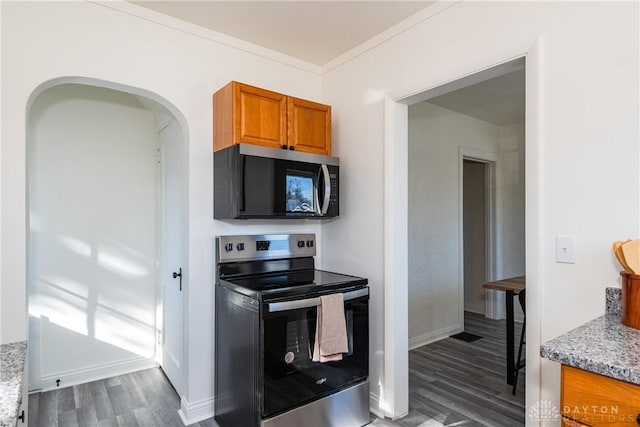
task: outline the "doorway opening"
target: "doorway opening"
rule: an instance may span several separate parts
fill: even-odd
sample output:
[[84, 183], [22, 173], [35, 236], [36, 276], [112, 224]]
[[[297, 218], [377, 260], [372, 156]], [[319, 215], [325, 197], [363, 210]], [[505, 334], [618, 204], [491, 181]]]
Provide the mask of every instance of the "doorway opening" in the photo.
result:
[[[493, 262], [484, 260], [486, 280], [525, 274], [524, 208], [525, 192], [524, 166], [530, 162], [524, 151], [537, 152], [524, 145], [526, 131], [524, 107], [530, 103], [524, 99], [525, 69], [535, 69], [535, 51], [534, 62], [526, 63], [524, 56], [394, 102], [389, 100], [386, 105], [386, 125], [390, 129], [386, 136], [385, 167], [388, 171], [385, 180], [385, 198], [393, 191], [393, 204], [385, 203], [389, 221], [398, 221], [403, 215], [403, 201], [402, 186], [406, 186], [408, 264], [404, 267], [401, 258], [394, 255], [402, 246], [391, 246], [385, 253], [385, 277], [407, 277], [407, 296], [409, 315], [407, 332], [408, 350], [434, 342], [461, 331], [464, 323], [464, 239], [462, 179], [465, 157], [485, 162], [495, 169], [494, 242], [486, 242], [487, 255], [493, 255]], [[469, 91], [481, 93], [493, 84], [494, 93], [478, 97], [484, 102], [503, 95], [503, 89], [509, 86], [504, 79], [520, 80], [520, 121], [494, 124], [487, 117], [475, 116], [483, 110], [467, 96]], [[407, 410], [408, 399], [397, 392], [408, 386], [408, 378], [403, 375], [408, 363], [398, 347], [398, 339], [385, 339], [386, 375], [390, 375], [393, 398], [387, 404], [396, 418]], [[396, 319], [401, 311], [400, 301], [404, 299], [397, 286], [392, 286], [397, 298], [385, 304], [385, 329], [397, 331], [397, 337], [404, 329]], [[485, 314], [489, 317], [504, 317], [504, 293], [488, 292], [485, 301]], [[494, 154], [495, 159], [480, 159], [462, 154], [466, 148]], [[512, 112], [516, 110], [501, 105], [487, 114]], [[531, 242], [530, 248], [534, 254], [539, 243]], [[388, 230], [403, 229], [401, 225], [389, 225]], [[394, 238], [393, 242], [402, 245], [404, 239]], [[455, 104], [466, 104], [463, 110], [456, 109]], [[504, 377], [505, 392], [510, 390]], [[401, 143], [408, 140], [408, 148]], [[407, 174], [402, 174], [403, 164]]]
[[490, 162], [463, 157], [462, 203], [463, 237], [463, 290], [464, 298], [463, 311], [486, 315], [485, 293], [482, 284], [488, 282], [492, 276], [492, 253], [493, 245], [492, 202], [493, 184], [492, 173], [494, 168]]
[[186, 132], [183, 119], [173, 106], [157, 96], [110, 83], [78, 78], [68, 78], [46, 83], [33, 94], [28, 111], [27, 138], [29, 228], [28, 243], [29, 391], [42, 391], [84, 383], [160, 365], [177, 392], [183, 395], [185, 371], [184, 296], [179, 282], [170, 273], [185, 267], [186, 206], [185, 153]]

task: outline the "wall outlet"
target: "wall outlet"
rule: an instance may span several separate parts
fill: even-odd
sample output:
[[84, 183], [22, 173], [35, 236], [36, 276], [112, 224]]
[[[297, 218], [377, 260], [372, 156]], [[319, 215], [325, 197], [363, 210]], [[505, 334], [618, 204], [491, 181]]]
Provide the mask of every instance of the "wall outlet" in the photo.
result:
[[576, 264], [576, 259], [575, 236], [565, 235], [561, 236], [559, 234], [556, 238], [556, 263], [565, 263]]

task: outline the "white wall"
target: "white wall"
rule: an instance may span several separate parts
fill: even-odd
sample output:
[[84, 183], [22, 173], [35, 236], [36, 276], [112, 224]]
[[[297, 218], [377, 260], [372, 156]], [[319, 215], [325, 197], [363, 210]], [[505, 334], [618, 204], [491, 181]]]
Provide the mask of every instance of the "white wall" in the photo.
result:
[[[381, 356], [383, 335], [384, 219], [383, 169], [384, 161], [384, 98], [400, 99], [530, 52], [539, 53], [540, 92], [526, 94], [529, 99], [541, 99], [528, 114], [538, 118], [541, 127], [527, 130], [527, 137], [540, 136], [540, 140], [526, 141], [533, 153], [540, 149], [540, 156], [526, 161], [539, 166], [539, 170], [527, 170], [527, 188], [539, 188], [541, 192], [528, 198], [531, 232], [540, 227], [539, 252], [527, 252], [527, 265], [531, 264], [528, 300], [534, 312], [528, 327], [531, 336], [527, 350], [527, 409], [540, 398], [558, 403], [559, 365], [539, 360], [538, 344], [604, 313], [604, 287], [618, 282], [618, 269], [610, 250], [611, 241], [640, 234], [639, 180], [638, 83], [638, 3], [599, 2], [462, 2], [442, 6], [440, 12], [323, 74], [324, 98], [340, 121], [333, 136], [342, 143], [337, 150], [345, 167], [342, 192], [344, 211], [341, 221], [323, 226], [323, 239], [332, 243], [322, 251], [326, 268], [350, 270], [369, 277], [372, 285], [372, 384], [385, 383]], [[557, 234], [575, 234], [577, 243], [576, 265], [554, 263], [554, 239]], [[387, 286], [402, 293], [403, 282]]]
[[409, 284], [409, 339], [411, 349], [462, 330], [463, 325], [459, 316], [461, 308], [460, 287], [463, 282], [460, 250], [461, 223], [460, 212], [460, 146], [497, 154], [500, 131], [498, 126], [424, 102], [409, 106], [409, 219]]
[[[188, 176], [188, 263], [185, 267], [187, 374], [182, 405], [183, 413], [190, 420], [210, 416], [213, 402], [213, 328], [214, 236], [220, 234], [283, 231], [320, 232], [319, 222], [286, 222], [270, 221], [225, 222], [212, 220], [212, 93], [232, 79], [308, 99], [321, 101], [321, 80], [313, 67], [240, 43], [231, 43], [228, 38], [200, 30], [172, 30], [173, 21], [165, 20], [157, 25], [157, 15], [150, 12], [139, 12], [145, 19], [136, 16], [138, 8], [127, 3], [101, 4], [85, 2], [2, 2], [2, 95], [2, 145], [1, 149], [2, 169], [2, 328], [0, 335], [2, 343], [26, 339], [26, 257], [27, 215], [25, 193], [26, 114], [30, 97], [39, 86], [53, 79], [69, 76], [81, 76], [125, 86], [139, 94], [166, 101], [177, 112], [185, 130]], [[125, 8], [131, 13], [124, 13], [111, 7]], [[336, 146], [340, 146], [340, 139], [336, 137]]]
[[43, 92], [30, 109], [28, 125], [30, 229], [29, 250], [29, 315], [35, 318], [31, 323], [38, 331], [31, 331], [29, 342], [30, 354], [39, 355], [39, 360], [31, 359], [32, 372], [40, 374], [41, 378], [30, 378], [30, 389], [54, 386], [55, 379], [61, 378], [61, 386], [71, 385], [70, 380], [87, 382], [102, 374], [102, 366], [110, 365], [111, 372], [154, 364], [156, 323], [156, 267], [157, 187], [156, 152], [159, 142], [153, 115], [143, 108], [133, 96], [106, 89], [77, 85], [60, 85]]
[[[525, 123], [521, 122], [500, 127], [498, 146], [499, 159], [497, 172], [496, 217], [496, 279], [501, 279], [518, 276], [525, 275], [526, 271], [525, 258], [525, 175]], [[524, 318], [524, 314], [516, 297], [514, 303], [514, 319], [521, 322]], [[506, 308], [503, 303], [501, 313], [497, 318], [506, 318]], [[498, 296], [500, 301], [504, 300], [503, 295]]]
[[498, 152], [499, 156], [497, 176], [497, 195], [496, 199], [497, 211], [497, 237], [496, 278], [500, 279], [518, 276], [525, 274], [525, 124], [523, 122], [499, 127]]

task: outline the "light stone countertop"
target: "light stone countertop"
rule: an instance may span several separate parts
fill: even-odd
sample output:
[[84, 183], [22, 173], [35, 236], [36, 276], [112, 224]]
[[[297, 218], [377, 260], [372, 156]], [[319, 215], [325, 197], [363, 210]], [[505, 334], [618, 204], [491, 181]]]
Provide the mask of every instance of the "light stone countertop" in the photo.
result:
[[0, 427], [13, 427], [17, 424], [22, 395], [23, 379], [23, 375], [25, 364], [27, 342], [23, 341], [9, 344], [4, 344], [0, 346]]
[[606, 303], [608, 313], [545, 343], [541, 346], [540, 353], [542, 357], [570, 366], [635, 384], [640, 384], [640, 330], [622, 325], [620, 314], [620, 289], [608, 288]]

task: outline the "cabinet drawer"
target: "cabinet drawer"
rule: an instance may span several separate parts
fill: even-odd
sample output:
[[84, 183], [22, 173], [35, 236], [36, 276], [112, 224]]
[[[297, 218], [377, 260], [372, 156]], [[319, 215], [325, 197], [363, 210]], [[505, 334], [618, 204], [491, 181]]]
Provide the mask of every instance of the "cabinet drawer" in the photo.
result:
[[591, 427], [587, 425], [571, 419], [564, 416], [562, 416], [561, 419], [562, 423], [561, 424], [562, 427]]
[[595, 427], [600, 426], [638, 426], [638, 416], [640, 412], [640, 386], [592, 373], [579, 369], [563, 365], [562, 370], [561, 395], [561, 414], [578, 422]]

